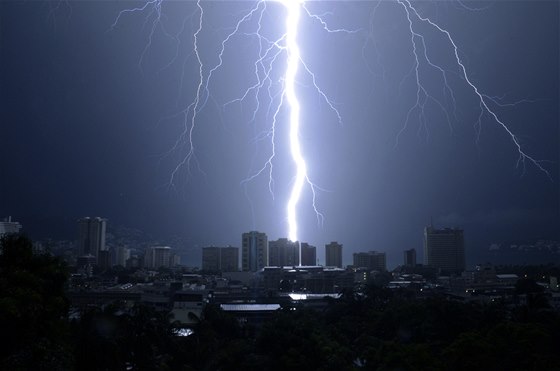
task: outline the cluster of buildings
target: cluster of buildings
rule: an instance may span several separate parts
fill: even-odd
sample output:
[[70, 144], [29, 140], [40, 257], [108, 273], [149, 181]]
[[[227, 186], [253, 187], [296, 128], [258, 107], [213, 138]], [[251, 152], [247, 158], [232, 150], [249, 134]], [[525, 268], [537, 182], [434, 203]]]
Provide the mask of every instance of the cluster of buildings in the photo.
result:
[[[68, 294], [76, 313], [90, 306], [103, 306], [116, 301], [130, 305], [141, 303], [163, 311], [170, 311], [175, 319], [187, 326], [199, 320], [207, 303], [214, 303], [243, 322], [261, 323], [280, 308], [298, 308], [302, 306], [317, 308], [328, 305], [330, 299], [339, 297], [341, 292], [372, 280], [391, 289], [407, 288], [414, 291], [416, 296], [446, 295], [457, 300], [475, 300], [485, 302], [498, 300], [515, 306], [530, 297], [516, 294], [515, 286], [520, 278], [515, 274], [497, 273], [492, 265], [481, 265], [472, 270], [466, 270], [464, 237], [463, 230], [447, 228], [439, 229], [431, 225], [424, 228], [423, 249], [423, 264], [417, 264], [417, 251], [413, 249], [403, 251], [403, 264], [391, 272], [387, 272], [386, 252], [368, 251], [353, 253], [352, 265], [343, 267], [343, 245], [335, 241], [325, 244], [325, 266], [317, 265], [317, 248], [307, 243], [281, 238], [269, 241], [265, 233], [252, 231], [241, 234], [241, 248], [231, 246], [221, 247], [211, 246], [202, 248], [202, 271], [190, 271], [184, 267], [179, 267], [180, 261], [176, 251], [167, 246], [148, 246], [142, 249], [140, 256], [125, 246], [110, 247], [106, 244], [107, 220], [99, 217], [86, 217], [78, 220], [78, 236], [75, 247], [77, 269], [70, 282]], [[550, 283], [541, 283], [552, 306], [560, 311], [560, 286], [556, 277], [550, 277]], [[117, 265], [140, 269], [128, 272], [125, 280], [105, 270], [106, 274], [92, 275], [92, 267], [106, 268]], [[8, 217], [0, 222], [0, 235], [20, 232], [22, 225]], [[162, 267], [178, 269], [158, 270]]]
[[[273, 316], [281, 308], [294, 310], [304, 307], [320, 309], [326, 307], [343, 292], [372, 281], [387, 288], [398, 290], [405, 289], [418, 298], [443, 295], [452, 300], [486, 302], [499, 301], [509, 306], [523, 305], [533, 300], [531, 294], [519, 294], [515, 288], [521, 277], [515, 274], [499, 272], [491, 265], [481, 265], [466, 271], [464, 237], [463, 230], [447, 228], [439, 229], [431, 225], [424, 228], [423, 249], [423, 264], [417, 263], [417, 252], [414, 248], [403, 251], [403, 264], [391, 272], [387, 271], [386, 253], [378, 251], [353, 252], [352, 265], [343, 266], [343, 244], [334, 241], [324, 245], [325, 265], [317, 265], [317, 248], [307, 243], [281, 238], [269, 241], [265, 233], [254, 231], [243, 233], [241, 237], [241, 247], [228, 246], [222, 247], [211, 246], [202, 248], [202, 271], [192, 270], [182, 267], [177, 252], [167, 246], [154, 246], [149, 243], [130, 249], [124, 244], [107, 243], [107, 220], [99, 217], [86, 217], [78, 220], [78, 237], [72, 250], [76, 260], [76, 269], [70, 280], [67, 293], [71, 303], [71, 315], [79, 317], [85, 308], [93, 306], [101, 307], [117, 302], [128, 307], [138, 304], [147, 305], [157, 310], [171, 313], [173, 320], [182, 324], [186, 332], [203, 317], [204, 307], [210, 303], [233, 315], [242, 323], [259, 326]], [[538, 283], [551, 306], [560, 311], [560, 287], [557, 277], [540, 276]], [[22, 225], [8, 217], [0, 222], [0, 235], [20, 232]], [[113, 271], [103, 269], [116, 265], [138, 269]], [[98, 274], [93, 274], [93, 267], [99, 267]]]
[[[367, 281], [373, 277], [387, 273], [387, 262], [386, 253], [377, 251], [357, 252], [353, 253], [353, 264], [343, 268], [342, 254], [343, 245], [335, 241], [325, 244], [325, 266], [317, 265], [316, 247], [304, 242], [294, 241], [284, 238], [270, 241], [264, 232], [252, 231], [241, 234], [241, 248], [229, 246], [223, 247], [210, 246], [202, 248], [202, 273], [207, 274], [218, 274], [231, 281], [240, 282], [245, 286], [264, 292], [268, 295], [277, 293], [298, 292], [318, 294], [333, 294]], [[404, 250], [404, 269], [416, 273], [429, 272], [433, 275], [460, 275], [465, 269], [465, 255], [463, 231], [459, 229], [438, 229], [428, 225], [424, 232], [424, 265], [417, 264], [416, 249]], [[408, 283], [407, 278], [394, 283], [395, 287]]]
[[[289, 268], [318, 266], [317, 248], [305, 242], [293, 241], [285, 238], [269, 241], [265, 232], [252, 231], [241, 234], [241, 248], [231, 246], [221, 247], [211, 246], [202, 248], [202, 270], [206, 272], [255, 272], [272, 267]], [[76, 266], [80, 268], [97, 266], [103, 269], [118, 265], [123, 267], [157, 269], [163, 267], [171, 268], [180, 265], [180, 257], [175, 250], [167, 246], [149, 246], [133, 255], [127, 246], [106, 246], [107, 219], [99, 217], [85, 217], [78, 220], [78, 234], [75, 248]], [[459, 274], [465, 270], [465, 252], [463, 230], [450, 228], [438, 229], [431, 225], [424, 229], [424, 265], [449, 274]], [[380, 272], [387, 271], [386, 253], [377, 251], [354, 252], [351, 267]], [[334, 268], [343, 268], [343, 245], [334, 241], [325, 245], [325, 267]], [[19, 233], [22, 227], [20, 223], [13, 221], [10, 216], [0, 221], [0, 237], [7, 233]], [[404, 266], [414, 268], [417, 264], [416, 249], [404, 250]]]
[[[252, 231], [242, 234], [241, 246], [241, 271], [248, 272], [256, 272], [267, 267], [280, 267], [313, 266], [317, 265], [316, 247], [305, 242], [291, 241], [285, 237], [269, 242], [266, 234], [258, 231]], [[239, 271], [239, 248], [230, 246], [224, 247], [211, 246], [202, 248], [202, 271], [219, 272]], [[326, 258], [326, 266], [342, 268], [342, 245], [337, 242], [331, 242], [325, 246]]]
[[[270, 241], [265, 233], [254, 231], [242, 233], [241, 244], [241, 249], [232, 246], [222, 247], [211, 246], [202, 248], [202, 270], [210, 272], [230, 272], [240, 270], [246, 272], [254, 272], [272, 267], [286, 267], [317, 266], [316, 247], [304, 242], [292, 241], [286, 238]], [[424, 265], [446, 273], [457, 274], [465, 270], [465, 254], [463, 230], [450, 228], [438, 229], [430, 225], [424, 229]], [[382, 272], [387, 270], [386, 253], [377, 251], [353, 253], [353, 268], [362, 268]], [[343, 268], [342, 255], [343, 245], [334, 241], [325, 245], [325, 267]], [[417, 266], [416, 249], [404, 250], [404, 265], [412, 267]]]
[[163, 267], [171, 268], [180, 264], [180, 257], [174, 250], [167, 246], [153, 246], [146, 248], [142, 256], [132, 256], [129, 248], [123, 246], [107, 247], [106, 242], [107, 219], [96, 217], [85, 217], [78, 220], [78, 235], [76, 248], [77, 256], [77, 260], [76, 267], [86, 273], [91, 274], [92, 269], [95, 265], [101, 268], [107, 268], [119, 265], [124, 267], [157, 269]]
[[316, 247], [304, 242], [294, 241], [285, 238], [269, 241], [266, 234], [258, 231], [252, 231], [241, 234], [241, 249], [232, 246], [222, 247], [211, 246], [202, 248], [202, 271], [206, 273], [219, 273], [228, 280], [242, 283], [246, 287], [269, 293], [300, 291], [318, 293], [333, 293], [344, 287], [352, 287], [354, 283], [353, 273], [348, 273], [342, 269], [342, 245], [336, 242], [332, 242], [326, 245], [326, 267], [317, 266]]

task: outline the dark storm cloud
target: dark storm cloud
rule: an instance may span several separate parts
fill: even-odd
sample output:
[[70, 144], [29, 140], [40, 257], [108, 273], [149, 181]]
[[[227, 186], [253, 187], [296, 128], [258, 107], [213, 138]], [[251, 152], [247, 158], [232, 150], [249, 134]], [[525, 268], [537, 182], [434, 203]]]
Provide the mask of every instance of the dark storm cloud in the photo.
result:
[[[253, 100], [221, 107], [224, 103], [241, 96], [250, 80], [258, 45], [253, 37], [238, 38], [224, 51], [225, 66], [217, 71], [211, 86], [212, 98], [200, 113], [195, 144], [201, 172], [194, 167], [191, 176], [179, 171], [174, 187], [168, 187], [171, 173], [186, 153], [185, 145], [168, 154], [184, 128], [178, 113], [192, 101], [198, 82], [198, 65], [192, 53], [192, 37], [198, 26], [196, 2], [163, 2], [164, 27], [156, 27], [150, 47], [146, 49], [153, 19], [148, 12], [127, 15], [111, 30], [119, 11], [131, 4], [119, 2], [70, 2], [71, 12], [51, 13], [45, 2], [0, 2], [0, 152], [2, 160], [0, 184], [0, 216], [13, 214], [40, 237], [62, 226], [71, 239], [75, 218], [86, 215], [104, 215], [113, 223], [138, 227], [157, 235], [182, 235], [188, 239], [187, 258], [196, 258], [194, 245], [239, 244], [241, 233], [254, 228], [267, 232], [272, 240], [286, 235], [285, 202], [294, 172], [285, 146], [285, 115], [282, 111], [278, 131], [274, 200], [268, 193], [268, 179], [261, 177], [243, 187], [242, 181], [259, 169], [271, 151], [268, 142], [254, 140], [268, 127], [262, 112], [251, 122]], [[299, 207], [301, 238], [320, 247], [334, 239], [344, 244], [344, 263], [350, 263], [352, 251], [386, 250], [390, 267], [400, 262], [403, 249], [422, 248], [422, 229], [432, 218], [441, 226], [464, 226], [470, 253], [498, 240], [509, 238], [514, 225], [516, 238], [557, 238], [560, 222], [559, 165], [559, 5], [556, 1], [479, 3], [483, 11], [468, 11], [457, 2], [417, 2], [423, 14], [434, 18], [454, 36], [472, 80], [485, 93], [512, 101], [527, 99], [534, 101], [513, 107], [493, 107], [518, 137], [525, 151], [536, 158], [552, 161], [544, 164], [553, 181], [530, 164], [516, 168], [518, 155], [510, 137], [486, 114], [479, 139], [473, 126], [478, 117], [478, 103], [452, 64], [454, 53], [444, 36], [421, 24], [416, 31], [425, 33], [431, 59], [449, 68], [449, 77], [458, 105], [450, 124], [437, 104], [428, 104], [425, 127], [420, 124], [416, 113], [398, 137], [416, 97], [414, 81], [409, 74], [414, 62], [407, 20], [401, 5], [384, 0], [370, 23], [374, 2], [310, 2], [312, 11], [323, 14], [332, 26], [362, 30], [356, 34], [325, 34], [316, 22], [302, 19], [302, 53], [322, 89], [332, 98], [343, 117], [343, 126], [311, 85], [310, 77], [301, 74], [299, 88], [303, 105], [301, 138], [313, 181], [326, 191], [318, 192], [318, 205], [325, 218], [324, 227], [318, 227], [307, 190]], [[221, 41], [252, 2], [202, 2], [208, 17], [200, 37], [201, 57], [206, 66], [216, 62]], [[444, 93], [440, 72], [424, 65], [419, 69], [425, 86], [453, 112], [450, 97]], [[270, 5], [264, 32], [273, 34], [283, 27], [277, 5]], [[179, 36], [180, 43], [163, 32]], [[248, 24], [242, 32], [252, 32]]]

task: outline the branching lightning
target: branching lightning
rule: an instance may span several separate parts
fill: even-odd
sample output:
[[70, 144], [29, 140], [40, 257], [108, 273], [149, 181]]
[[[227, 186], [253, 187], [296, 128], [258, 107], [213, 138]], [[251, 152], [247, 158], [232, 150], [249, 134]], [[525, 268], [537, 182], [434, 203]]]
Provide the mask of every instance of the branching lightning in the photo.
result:
[[301, 151], [301, 147], [299, 139], [300, 117], [300, 104], [296, 93], [295, 82], [301, 57], [297, 41], [299, 20], [300, 16], [300, 5], [299, 1], [294, 1], [284, 0], [283, 3], [286, 7], [288, 11], [286, 22], [286, 46], [288, 55], [287, 62], [287, 67], [285, 75], [285, 96], [290, 109], [289, 119], [290, 125], [289, 135], [292, 158], [296, 165], [296, 174], [290, 197], [287, 204], [288, 232], [288, 238], [293, 241], [297, 241], [297, 231], [298, 233], [296, 214], [296, 208], [301, 196], [303, 186], [306, 179], [308, 180], [307, 167], [305, 160]]
[[[225, 103], [222, 107], [250, 100], [254, 101], [251, 122], [255, 123], [258, 112], [265, 112], [271, 126], [266, 131], [256, 134], [255, 141], [270, 140], [270, 151], [264, 163], [242, 181], [243, 186], [265, 173], [268, 177], [268, 190], [274, 199], [274, 167], [277, 151], [277, 130], [285, 113], [289, 130], [289, 152], [294, 163], [295, 172], [289, 198], [286, 205], [288, 236], [291, 241], [298, 241], [298, 225], [297, 212], [302, 193], [307, 185], [312, 197], [312, 207], [320, 224], [324, 219], [316, 204], [316, 193], [319, 188], [310, 179], [305, 158], [300, 144], [300, 127], [305, 124], [300, 121], [301, 103], [297, 88], [298, 76], [303, 73], [309, 77], [316, 92], [332, 111], [338, 123], [342, 123], [342, 115], [325, 91], [321, 89], [315, 73], [304, 60], [298, 42], [300, 17], [307, 17], [326, 33], [367, 34], [362, 54], [369, 43], [373, 42], [379, 60], [379, 53], [371, 31], [332, 28], [324, 19], [324, 15], [315, 14], [309, 10], [304, 0], [259, 0], [241, 16], [232, 29], [222, 40], [217, 55], [217, 62], [213, 65], [204, 64], [200, 51], [200, 38], [205, 26], [205, 12], [201, 0], [196, 0], [196, 11], [198, 17], [197, 28], [193, 35], [192, 47], [198, 68], [198, 81], [194, 99], [173, 117], [182, 117], [183, 129], [168, 154], [178, 151], [186, 153], [173, 169], [168, 183], [173, 186], [179, 173], [185, 170], [189, 175], [194, 163], [202, 173], [195, 154], [196, 135], [199, 115], [212, 98], [211, 83], [216, 72], [224, 66], [224, 53], [234, 39], [242, 37], [255, 38], [258, 42], [258, 57], [254, 60], [252, 81], [238, 96]], [[408, 27], [413, 63], [409, 72], [403, 79], [413, 78], [416, 88], [415, 100], [406, 113], [403, 126], [396, 137], [396, 144], [415, 116], [420, 124], [418, 129], [428, 134], [426, 108], [429, 103], [442, 110], [451, 131], [456, 120], [457, 98], [448, 79], [451, 74], [458, 75], [477, 99], [479, 107], [478, 118], [474, 125], [478, 137], [485, 118], [498, 125], [511, 140], [518, 154], [517, 166], [522, 166], [524, 172], [527, 164], [531, 164], [550, 178], [550, 174], [539, 161], [526, 152], [516, 136], [492, 107], [507, 107], [534, 101], [526, 99], [508, 103], [501, 97], [494, 97], [483, 93], [471, 79], [466, 67], [459, 55], [459, 49], [450, 32], [419, 11], [410, 0], [391, 0], [384, 3], [401, 8]], [[451, 71], [431, 60], [426, 39], [427, 35], [421, 32], [419, 25], [429, 27], [446, 40], [454, 57], [455, 71]], [[148, 0], [143, 6], [124, 10], [119, 13], [112, 27], [116, 27], [120, 20], [129, 13], [148, 12], [146, 20], [150, 31], [147, 43], [141, 55], [140, 63], [151, 46], [153, 35], [162, 20], [162, 0]], [[263, 34], [263, 17], [271, 3], [284, 8], [284, 30], [277, 38], [271, 39]], [[420, 69], [421, 65], [436, 71], [441, 78], [444, 101], [438, 100], [425, 85]], [[382, 2], [373, 3], [372, 22]], [[279, 81], [275, 81], [274, 72], [280, 69], [285, 71]], [[253, 32], [243, 32], [244, 26], [255, 24]], [[469, 8], [458, 0], [459, 5], [470, 11], [483, 11], [483, 9]], [[372, 67], [366, 62], [367, 68], [372, 72]], [[176, 35], [169, 35], [173, 39], [178, 40]]]
[[[417, 99], [415, 104], [408, 113], [406, 125], [413, 110], [418, 108], [420, 111], [420, 119], [421, 123], [425, 124], [425, 116], [424, 107], [427, 99], [432, 99], [443, 109], [447, 116], [449, 123], [449, 117], [442, 104], [428, 94], [420, 81], [418, 69], [419, 61], [417, 46], [415, 39], [418, 38], [422, 41], [425, 59], [429, 65], [441, 71], [446, 89], [450, 92], [455, 105], [455, 98], [447, 82], [445, 70], [439, 66], [433, 64], [428, 57], [424, 40], [425, 37], [414, 31], [412, 16], [418, 20], [429, 25], [440, 33], [443, 34], [451, 46], [461, 76], [479, 100], [480, 111], [475, 127], [479, 137], [484, 115], [489, 115], [495, 123], [499, 125], [511, 139], [519, 155], [517, 165], [523, 167], [524, 172], [528, 161], [552, 180], [550, 173], [541, 164], [542, 161], [537, 160], [524, 151], [518, 139], [505, 123], [499, 118], [497, 113], [488, 106], [488, 100], [505, 107], [505, 104], [501, 103], [485, 94], [480, 92], [479, 88], [470, 79], [466, 68], [459, 55], [459, 49], [457, 45], [449, 32], [427, 17], [422, 17], [409, 0], [396, 0], [404, 9], [409, 23], [415, 61], [414, 69], [417, 83]], [[515, 105], [518, 103], [510, 103], [510, 105]]]

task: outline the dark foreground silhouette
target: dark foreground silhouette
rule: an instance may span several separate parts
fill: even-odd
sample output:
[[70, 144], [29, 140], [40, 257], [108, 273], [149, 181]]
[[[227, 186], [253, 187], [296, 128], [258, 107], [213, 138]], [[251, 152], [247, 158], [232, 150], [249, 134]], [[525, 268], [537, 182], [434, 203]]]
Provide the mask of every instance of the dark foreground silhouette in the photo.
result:
[[344, 292], [340, 300], [332, 300], [324, 310], [318, 311], [301, 308], [294, 310], [280, 310], [261, 327], [243, 326], [235, 319], [211, 305], [206, 306], [203, 317], [192, 329], [194, 334], [184, 337], [176, 336], [176, 325], [168, 315], [142, 306], [126, 308], [117, 303], [103, 309], [92, 308], [82, 313], [79, 319], [68, 319], [68, 302], [64, 292], [68, 272], [64, 264], [55, 257], [33, 254], [31, 241], [21, 235], [9, 235], [2, 238], [0, 256], [0, 328], [5, 341], [0, 351], [0, 370], [189, 370], [354, 370], [560, 370], [560, 317], [549, 306], [539, 287], [526, 279], [518, 283], [518, 292], [528, 295], [527, 305], [508, 307], [498, 304], [484, 305], [451, 301], [441, 297], [417, 299], [408, 291], [391, 291], [372, 285]]

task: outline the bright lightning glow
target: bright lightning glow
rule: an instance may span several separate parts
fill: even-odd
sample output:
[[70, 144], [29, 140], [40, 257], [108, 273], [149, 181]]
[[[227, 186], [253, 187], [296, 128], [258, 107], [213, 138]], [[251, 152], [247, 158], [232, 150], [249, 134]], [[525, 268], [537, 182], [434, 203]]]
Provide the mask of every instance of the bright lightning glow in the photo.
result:
[[283, 0], [282, 3], [287, 9], [288, 13], [286, 21], [286, 37], [287, 61], [287, 67], [285, 77], [285, 96], [290, 109], [289, 120], [289, 135], [291, 154], [296, 166], [296, 174], [289, 200], [287, 206], [288, 230], [288, 238], [292, 241], [297, 241], [298, 237], [297, 235], [298, 229], [296, 213], [296, 208], [301, 196], [304, 183], [307, 178], [307, 168], [305, 160], [301, 152], [301, 147], [299, 139], [300, 117], [300, 106], [295, 89], [295, 81], [300, 61], [300, 53], [297, 41], [301, 4], [299, 0]]
[[[303, 60], [298, 42], [300, 19], [301, 15], [329, 34], [356, 34], [365, 31], [330, 27], [324, 19], [328, 12], [321, 15], [312, 13], [303, 0], [259, 0], [242, 14], [221, 40], [220, 45], [214, 56], [218, 61], [211, 65], [201, 54], [201, 40], [208, 27], [201, 0], [197, 0], [195, 13], [198, 17], [192, 36], [192, 51], [198, 71], [198, 79], [194, 97], [185, 107], [169, 119], [180, 117], [182, 121], [182, 131], [167, 155], [180, 151], [185, 154], [172, 170], [169, 185], [174, 186], [178, 176], [184, 172], [190, 175], [193, 161], [202, 172], [195, 155], [196, 136], [200, 112], [210, 103], [218, 104], [211, 95], [213, 78], [226, 63], [225, 56], [226, 48], [238, 38], [242, 37], [257, 41], [258, 55], [253, 65], [252, 81], [236, 98], [224, 103], [222, 107], [253, 100], [251, 124], [263, 119], [258, 114], [265, 114], [265, 120], [271, 124], [265, 132], [255, 132], [255, 142], [269, 140], [270, 149], [265, 162], [255, 171], [252, 167], [246, 179], [241, 182], [243, 186], [265, 173], [268, 177], [268, 189], [274, 200], [274, 183], [273, 172], [277, 151], [277, 128], [281, 127], [283, 114], [287, 111], [289, 149], [295, 169], [290, 195], [286, 207], [288, 230], [288, 238], [292, 241], [298, 241], [298, 227], [297, 210], [304, 188], [308, 185], [312, 198], [312, 206], [319, 224], [324, 220], [316, 205], [316, 192], [319, 188], [310, 179], [300, 140], [300, 123], [301, 106], [296, 89], [298, 73], [305, 74], [311, 81], [312, 87], [321, 99], [334, 114], [338, 122], [342, 124], [342, 116], [327, 94], [320, 88], [316, 75]], [[474, 124], [478, 137], [485, 118], [498, 125], [511, 140], [518, 155], [518, 164], [524, 168], [530, 163], [549, 177], [549, 173], [538, 160], [527, 153], [514, 133], [492, 108], [512, 106], [532, 101], [523, 99], [513, 103], [504, 102], [502, 97], [493, 97], [483, 92], [472, 80], [459, 55], [459, 49], [450, 32], [428, 17], [423, 15], [410, 0], [376, 1], [371, 14], [371, 25], [379, 8], [386, 5], [399, 7], [403, 12], [410, 38], [411, 52], [413, 63], [401, 86], [407, 78], [413, 79], [416, 87], [416, 96], [404, 119], [404, 125], [395, 138], [397, 146], [399, 138], [407, 129], [411, 120], [417, 115], [419, 130], [428, 135], [426, 107], [433, 105], [442, 111], [451, 130], [453, 130], [452, 121], [457, 121], [457, 98], [451, 84], [450, 76], [458, 76], [478, 101], [478, 118]], [[145, 55], [151, 47], [154, 34], [160, 27], [168, 38], [176, 41], [179, 50], [179, 35], [169, 35], [162, 24], [162, 5], [165, 0], [147, 0], [143, 6], [121, 11], [112, 26], [114, 30], [121, 18], [130, 13], [148, 13], [146, 20], [149, 32], [148, 39], [140, 58], [140, 66]], [[444, 39], [454, 57], [454, 65], [447, 68], [438, 64], [431, 54], [426, 41], [428, 27]], [[285, 8], [285, 28], [279, 37], [265, 36], [265, 18], [270, 3], [276, 3]], [[423, 68], [433, 70], [440, 76], [444, 97], [441, 102], [431, 91], [422, 73]], [[362, 49], [362, 56], [370, 41], [374, 47], [377, 55], [377, 63], [382, 70], [373, 30], [366, 30], [366, 41]], [[483, 8], [468, 8], [461, 0], [456, 0], [462, 7], [471, 11], [483, 11]], [[285, 67], [285, 71], [279, 79], [277, 71]], [[363, 56], [368, 70], [373, 70]], [[175, 62], [178, 53], [166, 66]], [[252, 203], [245, 187], [246, 194], [252, 209]], [[186, 28], [184, 22], [180, 34]], [[188, 64], [186, 59], [182, 67]]]

